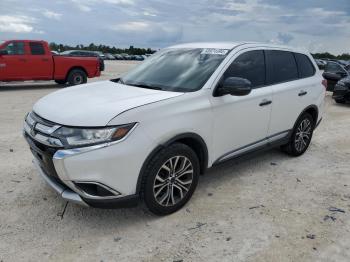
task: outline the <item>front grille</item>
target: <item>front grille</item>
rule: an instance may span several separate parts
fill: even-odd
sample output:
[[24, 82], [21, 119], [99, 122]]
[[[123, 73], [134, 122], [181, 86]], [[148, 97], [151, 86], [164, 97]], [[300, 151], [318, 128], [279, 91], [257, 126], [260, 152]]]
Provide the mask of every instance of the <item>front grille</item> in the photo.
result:
[[[61, 146], [63, 144], [58, 144], [56, 140], [60, 141], [55, 137], [50, 137], [50, 133], [54, 132], [55, 129], [59, 128], [59, 126], [42, 118], [35, 114], [36, 113], [30, 112], [27, 117], [24, 124], [24, 136], [29, 145], [31, 151], [33, 155], [38, 161], [40, 166], [45, 173], [49, 176], [53, 178], [58, 182], [62, 184], [58, 176], [53, 163], [53, 157], [56, 152]], [[35, 127], [40, 124], [39, 128]]]

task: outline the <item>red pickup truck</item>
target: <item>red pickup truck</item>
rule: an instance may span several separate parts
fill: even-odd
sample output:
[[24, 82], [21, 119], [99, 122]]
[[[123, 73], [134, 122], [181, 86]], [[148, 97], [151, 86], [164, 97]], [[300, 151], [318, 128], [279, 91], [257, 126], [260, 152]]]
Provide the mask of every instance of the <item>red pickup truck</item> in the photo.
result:
[[45, 80], [54, 80], [60, 84], [64, 84], [68, 82], [69, 85], [74, 85], [86, 83], [88, 77], [90, 78], [100, 76], [100, 63], [98, 57], [71, 57], [52, 54], [47, 42], [43, 41], [21, 40], [11, 40], [0, 43], [0, 81], [6, 81]]

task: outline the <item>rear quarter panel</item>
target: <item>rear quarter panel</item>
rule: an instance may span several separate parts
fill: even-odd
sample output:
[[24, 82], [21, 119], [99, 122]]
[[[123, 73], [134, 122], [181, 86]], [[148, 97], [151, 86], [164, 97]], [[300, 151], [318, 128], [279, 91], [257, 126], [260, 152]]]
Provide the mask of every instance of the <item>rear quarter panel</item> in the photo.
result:
[[70, 57], [66, 56], [54, 55], [53, 57], [55, 69], [54, 67], [54, 78], [57, 79], [65, 79], [69, 71], [73, 68], [83, 68], [87, 74], [89, 78], [95, 77], [100, 75], [99, 64], [98, 58], [92, 57]]

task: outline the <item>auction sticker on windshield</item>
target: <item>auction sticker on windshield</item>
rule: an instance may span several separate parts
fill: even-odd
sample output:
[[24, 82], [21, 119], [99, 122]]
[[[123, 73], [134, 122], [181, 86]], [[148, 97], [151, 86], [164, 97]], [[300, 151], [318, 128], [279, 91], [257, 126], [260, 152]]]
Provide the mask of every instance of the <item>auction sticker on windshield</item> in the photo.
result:
[[229, 50], [227, 49], [222, 49], [210, 48], [206, 48], [202, 50], [201, 54], [216, 55], [226, 55]]

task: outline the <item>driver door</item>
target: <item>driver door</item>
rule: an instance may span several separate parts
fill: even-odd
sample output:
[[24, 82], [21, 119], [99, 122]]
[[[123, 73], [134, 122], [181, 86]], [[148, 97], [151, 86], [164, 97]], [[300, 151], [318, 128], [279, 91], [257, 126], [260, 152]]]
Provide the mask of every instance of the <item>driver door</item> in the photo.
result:
[[[247, 79], [252, 83], [252, 90], [248, 95], [242, 96], [237, 96], [227, 95], [216, 97], [212, 96], [211, 100], [213, 111], [213, 145], [215, 162], [220, 162], [235, 156], [249, 151], [263, 145], [267, 144], [267, 137], [270, 119], [272, 98], [272, 91], [270, 87], [265, 85], [266, 72], [264, 50], [247, 51], [238, 55], [224, 73], [221, 82], [228, 77], [239, 77]], [[216, 88], [220, 88], [220, 84]]]
[[4, 49], [7, 51], [7, 54], [0, 55], [0, 79], [6, 81], [21, 80], [25, 78], [26, 69], [25, 42], [17, 41], [12, 41], [7, 44]]

